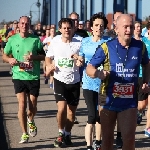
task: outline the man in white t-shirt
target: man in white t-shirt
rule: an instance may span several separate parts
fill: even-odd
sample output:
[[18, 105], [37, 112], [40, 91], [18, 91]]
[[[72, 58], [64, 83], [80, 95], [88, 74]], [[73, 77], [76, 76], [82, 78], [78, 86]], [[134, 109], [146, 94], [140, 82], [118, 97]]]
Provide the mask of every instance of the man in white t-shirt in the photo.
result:
[[[80, 90], [80, 78], [79, 67], [82, 63], [75, 57], [79, 52], [79, 51], [81, 44], [81, 40], [77, 40], [79, 39], [73, 37], [74, 29], [74, 24], [72, 20], [68, 18], [62, 18], [59, 22], [59, 27], [61, 34], [62, 32], [61, 38], [56, 37], [52, 40], [47, 52], [45, 60], [46, 62], [46, 72], [47, 76], [51, 71], [54, 71], [54, 93], [58, 109], [57, 118], [58, 126], [59, 130], [59, 134], [57, 138], [54, 142], [54, 146], [57, 147], [61, 147], [63, 143], [64, 142], [66, 146], [70, 146], [72, 145], [71, 138], [71, 130], [73, 126], [74, 122], [76, 109], [79, 102]], [[54, 64], [51, 63], [54, 58]]]

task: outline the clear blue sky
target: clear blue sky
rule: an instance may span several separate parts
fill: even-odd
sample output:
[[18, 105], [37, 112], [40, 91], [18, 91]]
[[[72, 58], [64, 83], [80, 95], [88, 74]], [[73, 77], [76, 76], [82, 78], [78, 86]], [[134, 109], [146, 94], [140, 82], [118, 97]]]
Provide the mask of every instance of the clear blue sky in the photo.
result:
[[[36, 1], [38, 0], [0, 0], [0, 23], [4, 18], [6, 22], [7, 21], [10, 21], [17, 20], [21, 17], [19, 16], [23, 16], [25, 15], [29, 16], [30, 7], [31, 7], [31, 11], [38, 11], [38, 9], [36, 5], [37, 4], [32, 4], [38, 2]], [[32, 19], [33, 21], [37, 21], [38, 19], [38, 12], [33, 12], [32, 15], [33, 16]], [[41, 6], [42, 9], [42, 0], [40, 0]], [[32, 5], [32, 8], [31, 6]]]

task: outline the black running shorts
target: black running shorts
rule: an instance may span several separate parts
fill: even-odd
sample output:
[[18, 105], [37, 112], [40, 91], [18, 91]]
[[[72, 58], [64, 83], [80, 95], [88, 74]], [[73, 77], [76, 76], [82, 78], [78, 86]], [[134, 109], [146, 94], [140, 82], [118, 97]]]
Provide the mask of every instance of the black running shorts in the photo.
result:
[[24, 80], [14, 79], [12, 80], [14, 84], [15, 94], [23, 92], [29, 93], [29, 94], [34, 96], [37, 97], [39, 96], [40, 84], [40, 80]]
[[56, 102], [61, 101], [67, 101], [67, 104], [74, 106], [77, 106], [79, 102], [80, 94], [80, 82], [78, 82], [74, 84], [67, 84], [60, 81], [54, 78], [54, 93], [56, 101]]

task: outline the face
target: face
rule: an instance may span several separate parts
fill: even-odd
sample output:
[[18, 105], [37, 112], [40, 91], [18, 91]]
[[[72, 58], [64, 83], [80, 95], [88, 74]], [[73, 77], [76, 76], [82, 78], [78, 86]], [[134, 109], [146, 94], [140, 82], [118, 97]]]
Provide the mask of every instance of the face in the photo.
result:
[[82, 29], [84, 28], [84, 25], [83, 24], [79, 24], [79, 27], [77, 28]]
[[18, 27], [16, 30], [16, 33], [19, 33], [20, 31]]
[[79, 20], [78, 21], [78, 16], [74, 14], [73, 13], [70, 17], [70, 20], [71, 18], [74, 22], [75, 28], [78, 28]]
[[68, 23], [62, 23], [62, 28], [61, 26], [60, 32], [62, 33], [62, 37], [66, 38], [70, 38], [72, 35], [73, 30], [70, 24]]
[[18, 26], [18, 22], [13, 22], [13, 27], [15, 30]]
[[141, 34], [142, 30], [142, 27], [140, 23], [136, 23], [134, 26], [134, 34]]
[[50, 29], [50, 34], [51, 36], [55, 36], [55, 29], [53, 28]]
[[8, 27], [8, 25], [6, 23], [4, 26], [4, 29], [7, 29]]
[[30, 22], [29, 24], [29, 19], [26, 17], [22, 17], [19, 22], [19, 25], [20, 33], [28, 33]]
[[41, 28], [41, 24], [37, 24], [37, 29], [40, 30]]
[[48, 28], [46, 31], [46, 35], [49, 36], [50, 36], [50, 30]]
[[129, 16], [124, 16], [126, 15], [123, 16], [120, 18], [119, 19], [117, 22], [116, 27], [116, 31], [118, 35], [118, 38], [121, 38], [121, 40], [126, 41], [130, 40], [132, 38], [134, 29], [133, 21], [131, 17]]
[[92, 31], [93, 31], [93, 35], [97, 36], [101, 36], [103, 34], [104, 30], [104, 21], [101, 19], [95, 19], [93, 22], [93, 27], [91, 27]]
[[90, 27], [90, 22], [88, 22], [90, 21], [86, 22], [86, 28], [89, 29]]

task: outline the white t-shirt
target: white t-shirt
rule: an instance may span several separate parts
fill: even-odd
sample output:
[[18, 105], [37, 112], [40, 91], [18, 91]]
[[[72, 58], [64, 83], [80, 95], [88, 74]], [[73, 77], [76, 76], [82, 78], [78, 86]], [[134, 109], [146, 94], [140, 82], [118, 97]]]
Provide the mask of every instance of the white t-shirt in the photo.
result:
[[60, 37], [61, 36], [55, 36], [51, 42], [50, 46], [48, 48], [48, 52], [46, 53], [46, 57], [51, 57], [49, 58], [54, 59], [55, 67], [56, 65], [56, 70], [54, 72], [54, 78], [58, 80], [67, 84], [72, 84], [76, 83], [80, 81], [79, 67], [77, 66], [76, 65], [76, 60], [75, 60], [70, 57], [74, 54], [79, 54], [80, 47], [81, 45], [81, 41], [74, 37], [72, 38], [72, 42], [68, 43], [63, 43]]
[[48, 49], [48, 45], [49, 46], [51, 41], [52, 41], [53, 38], [49, 36], [50, 37], [46, 37], [43, 41], [44, 46], [45, 44], [44, 49], [47, 53]]

